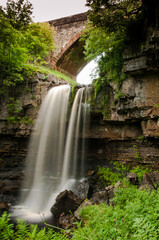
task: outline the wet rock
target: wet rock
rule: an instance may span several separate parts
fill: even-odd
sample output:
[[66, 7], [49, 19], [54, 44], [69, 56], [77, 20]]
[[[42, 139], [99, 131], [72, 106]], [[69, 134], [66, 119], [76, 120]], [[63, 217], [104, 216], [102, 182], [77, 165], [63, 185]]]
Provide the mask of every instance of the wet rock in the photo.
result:
[[0, 202], [0, 211], [1, 213], [5, 211], [8, 211], [11, 205], [7, 203], [3, 202]]
[[82, 199], [76, 195], [70, 190], [68, 191], [66, 190], [62, 192], [57, 196], [55, 204], [52, 206], [51, 211], [57, 218], [62, 214], [67, 215], [65, 214], [70, 214], [70, 212], [74, 212], [80, 205], [82, 203]]
[[87, 198], [89, 198], [90, 193], [91, 189], [90, 185], [88, 181], [89, 180], [85, 180], [82, 182], [80, 182], [76, 189], [74, 191], [75, 194], [83, 200]]
[[58, 219], [57, 223], [56, 223], [58, 227], [59, 227], [63, 229], [67, 229], [65, 228], [69, 229], [67, 228], [72, 228], [73, 226], [74, 219], [72, 215], [66, 215], [68, 216], [62, 215], [58, 218]]
[[92, 198], [91, 197], [90, 201], [96, 204], [98, 204], [102, 202], [106, 202], [108, 204], [110, 203], [110, 199], [112, 199], [114, 195], [114, 186], [111, 185], [111, 186], [106, 187], [105, 190], [101, 191], [100, 191], [93, 193]]
[[138, 185], [138, 178], [136, 174], [134, 173], [127, 173], [127, 181], [134, 185]]
[[108, 198], [107, 193], [106, 191], [98, 191], [100, 192], [96, 192], [92, 195], [92, 199], [91, 197], [90, 201], [96, 204], [98, 204], [102, 202], [106, 202], [107, 203], [108, 202]]

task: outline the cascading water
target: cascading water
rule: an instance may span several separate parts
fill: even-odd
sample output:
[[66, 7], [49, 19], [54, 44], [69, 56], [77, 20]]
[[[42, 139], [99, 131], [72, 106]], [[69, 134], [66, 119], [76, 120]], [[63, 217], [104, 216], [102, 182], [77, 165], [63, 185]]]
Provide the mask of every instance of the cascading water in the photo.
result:
[[[19, 206], [16, 206], [13, 210], [13, 215], [16, 217], [21, 217], [24, 219], [40, 220], [40, 216], [33, 213], [42, 213], [49, 217], [50, 213], [50, 209], [53, 204], [58, 193], [65, 189], [70, 189], [76, 181], [84, 176], [84, 155], [81, 154], [81, 159], [77, 162], [77, 154], [79, 143], [79, 134], [81, 133], [85, 134], [86, 126], [88, 122], [87, 117], [89, 112], [89, 108], [87, 103], [88, 95], [87, 88], [80, 88], [77, 93], [73, 104], [70, 119], [68, 118], [70, 88], [71, 87], [67, 85], [55, 87], [49, 91], [42, 104], [34, 129], [30, 143], [26, 160], [26, 174], [22, 191], [21, 202], [23, 203]], [[82, 153], [84, 152], [84, 143], [82, 140]]]

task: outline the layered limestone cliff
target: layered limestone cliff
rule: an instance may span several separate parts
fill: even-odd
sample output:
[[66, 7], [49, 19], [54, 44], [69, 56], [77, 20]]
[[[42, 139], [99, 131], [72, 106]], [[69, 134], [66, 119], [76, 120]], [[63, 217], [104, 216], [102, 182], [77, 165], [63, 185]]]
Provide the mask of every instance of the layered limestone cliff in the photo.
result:
[[[123, 82], [119, 90], [113, 80], [110, 85], [107, 85], [98, 92], [95, 102], [92, 105], [92, 121], [91, 130], [88, 134], [88, 138], [96, 142], [100, 142], [100, 147], [94, 148], [96, 152], [100, 152], [99, 156], [106, 160], [117, 160], [127, 162], [131, 162], [131, 164], [138, 164], [136, 163], [148, 164], [155, 168], [159, 167], [159, 88], [159, 47], [159, 30], [151, 31], [150, 29], [148, 38], [146, 43], [142, 50], [136, 53], [132, 53], [129, 51], [125, 51], [125, 63], [124, 70], [128, 77]], [[120, 90], [120, 95], [117, 100], [117, 94]], [[96, 147], [98, 144], [94, 144]]]

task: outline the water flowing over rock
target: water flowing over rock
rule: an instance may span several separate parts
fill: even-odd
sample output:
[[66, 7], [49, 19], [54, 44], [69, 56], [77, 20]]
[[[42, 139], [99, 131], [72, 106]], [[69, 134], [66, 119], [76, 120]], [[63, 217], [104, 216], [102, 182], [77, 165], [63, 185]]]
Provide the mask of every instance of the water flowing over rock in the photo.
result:
[[[80, 162], [77, 156], [77, 152], [79, 144], [79, 135], [81, 139], [85, 133], [87, 121], [87, 114], [89, 111], [89, 107], [87, 103], [88, 94], [86, 89], [82, 88], [78, 90], [73, 104], [71, 114], [69, 120], [69, 106], [70, 86], [66, 85], [51, 88], [46, 96], [42, 104], [34, 129], [30, 143], [26, 160], [26, 174], [21, 196], [21, 204], [19, 211], [16, 206], [13, 214], [20, 216], [21, 208], [23, 209], [23, 215], [34, 212], [34, 213], [50, 215], [50, 209], [58, 194], [65, 189], [70, 189], [76, 181], [84, 176], [84, 151], [85, 145], [83, 141], [81, 141], [81, 149]], [[21, 217], [25, 218], [25, 216], [21, 216]]]
[[89, 196], [91, 192], [91, 187], [88, 181], [88, 180], [85, 179], [84, 181], [80, 182], [76, 188], [74, 189], [73, 190], [77, 196], [78, 196], [82, 199], [85, 200], [83, 199], [89, 198]]

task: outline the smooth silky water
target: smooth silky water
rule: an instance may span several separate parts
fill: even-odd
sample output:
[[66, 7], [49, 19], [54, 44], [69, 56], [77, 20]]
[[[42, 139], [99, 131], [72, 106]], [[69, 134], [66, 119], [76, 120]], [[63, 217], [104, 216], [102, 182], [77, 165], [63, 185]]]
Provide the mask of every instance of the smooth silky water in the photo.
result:
[[[30, 222], [40, 222], [44, 216], [48, 220], [52, 215], [50, 210], [55, 201], [55, 199], [60, 192], [66, 189], [72, 189], [76, 182], [83, 178], [85, 173], [84, 155], [85, 151], [85, 144], [84, 137], [89, 120], [88, 88], [81, 88], [77, 91], [70, 115], [69, 110], [70, 85], [61, 85], [63, 86], [54, 87], [49, 91], [44, 100], [40, 109], [34, 128], [30, 142], [26, 159], [26, 164], [25, 177], [21, 193], [20, 204], [12, 208], [12, 215], [16, 218], [21, 218]], [[83, 138], [80, 150], [81, 150], [80, 161], [77, 157], [79, 148], [79, 139]]]

